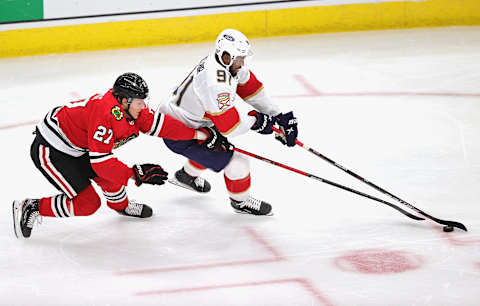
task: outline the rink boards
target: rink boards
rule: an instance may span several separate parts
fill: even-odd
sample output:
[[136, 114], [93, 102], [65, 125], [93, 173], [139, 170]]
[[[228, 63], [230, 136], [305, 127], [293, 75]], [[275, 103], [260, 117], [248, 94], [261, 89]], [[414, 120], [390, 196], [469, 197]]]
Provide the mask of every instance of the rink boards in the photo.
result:
[[10, 57], [98, 50], [210, 41], [224, 28], [237, 28], [250, 37], [263, 37], [315, 33], [385, 29], [444, 26], [457, 25], [480, 25], [480, 2], [476, 0], [428, 0], [426, 1], [407, 1], [364, 3], [287, 8], [199, 15], [123, 21], [113, 21], [105, 19], [87, 24], [61, 25], [23, 29], [12, 29], [0, 25], [0, 40], [2, 44], [0, 51], [0, 57]]

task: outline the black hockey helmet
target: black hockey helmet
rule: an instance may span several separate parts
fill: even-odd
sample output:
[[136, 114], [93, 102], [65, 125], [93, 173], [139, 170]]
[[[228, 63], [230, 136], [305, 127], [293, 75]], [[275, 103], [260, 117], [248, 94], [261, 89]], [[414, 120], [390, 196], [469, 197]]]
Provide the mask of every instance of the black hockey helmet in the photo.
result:
[[127, 72], [119, 76], [114, 83], [113, 88], [114, 94], [120, 97], [125, 97], [127, 99], [130, 104], [133, 98], [144, 99], [148, 97], [149, 90], [147, 85], [143, 78], [136, 74], [131, 72]]

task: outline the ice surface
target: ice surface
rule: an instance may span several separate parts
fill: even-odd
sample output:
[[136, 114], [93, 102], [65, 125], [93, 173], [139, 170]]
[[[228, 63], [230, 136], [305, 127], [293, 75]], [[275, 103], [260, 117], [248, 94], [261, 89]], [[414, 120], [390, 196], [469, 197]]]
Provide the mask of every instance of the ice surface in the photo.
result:
[[[148, 220], [134, 220], [118, 215], [104, 205], [94, 216], [65, 219], [45, 218], [29, 240], [16, 240], [13, 231], [10, 203], [15, 199], [53, 195], [57, 192], [34, 167], [29, 155], [33, 126], [52, 107], [108, 89], [120, 73], [134, 70], [146, 79], [151, 89], [151, 105], [158, 104], [212, 48], [212, 43], [6, 59], [0, 60], [0, 106], [0, 134], [2, 141], [2, 207], [0, 211], [0, 305], [436, 305], [480, 305], [480, 141], [480, 27], [475, 27], [448, 28], [314, 35], [258, 39], [252, 41], [255, 54], [251, 66], [276, 102], [286, 111], [293, 110], [299, 120], [299, 139], [316, 150], [438, 218], [460, 221], [468, 227], [469, 232], [442, 233], [442, 226], [426, 221], [411, 220], [389, 207], [256, 160], [251, 160], [252, 195], [272, 203], [275, 215], [269, 218], [235, 214], [229, 205], [222, 175], [208, 172], [205, 176], [214, 186], [208, 195], [200, 195], [169, 184], [161, 187], [128, 187], [129, 196], [153, 206], [154, 216]], [[252, 133], [231, 139], [238, 147], [377, 196], [382, 195], [299, 147], [286, 148], [268, 136]], [[168, 151], [161, 140], [143, 136], [115, 152], [126, 163], [159, 162], [172, 174], [184, 163], [184, 159]]]

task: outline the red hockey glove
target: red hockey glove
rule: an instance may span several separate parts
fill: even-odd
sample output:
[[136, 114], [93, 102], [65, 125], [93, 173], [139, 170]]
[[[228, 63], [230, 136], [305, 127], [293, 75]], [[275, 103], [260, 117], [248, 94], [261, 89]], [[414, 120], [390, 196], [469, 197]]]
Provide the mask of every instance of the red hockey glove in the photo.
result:
[[154, 164], [136, 164], [132, 168], [136, 185], [139, 186], [143, 183], [155, 185], [160, 185], [164, 184], [164, 181], [168, 179], [168, 173], [164, 171], [162, 167], [158, 165]]

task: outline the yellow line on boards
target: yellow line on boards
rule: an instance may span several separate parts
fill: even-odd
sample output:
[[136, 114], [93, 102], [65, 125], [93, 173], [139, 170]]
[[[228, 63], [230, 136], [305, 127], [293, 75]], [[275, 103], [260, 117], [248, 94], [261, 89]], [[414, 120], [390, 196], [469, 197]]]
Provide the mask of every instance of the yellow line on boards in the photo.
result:
[[295, 8], [181, 17], [88, 24], [13, 30], [0, 32], [0, 57], [11, 57], [99, 50], [209, 41], [213, 41], [220, 31], [226, 28], [235, 28], [243, 32], [249, 37], [260, 37], [316, 33], [423, 27], [430, 27], [456, 25], [480, 25], [480, 0], [427, 0], [423, 1], [406, 1]]

